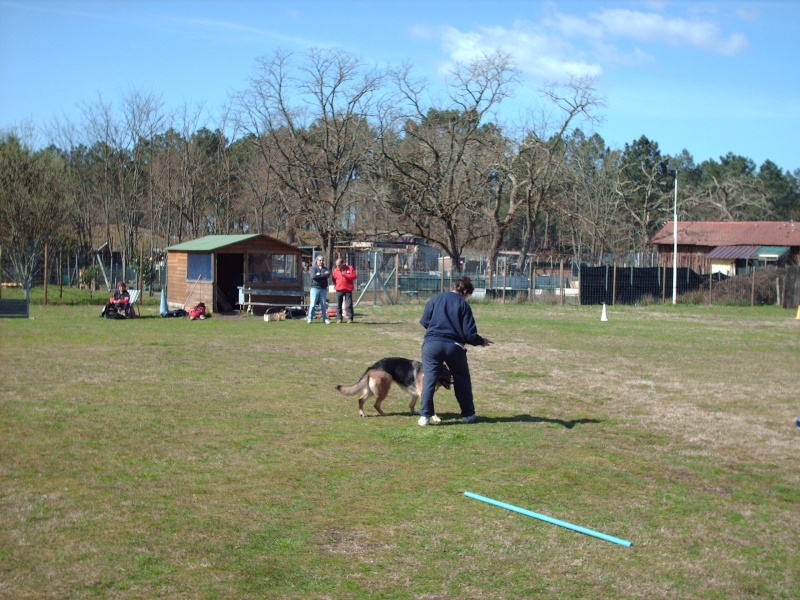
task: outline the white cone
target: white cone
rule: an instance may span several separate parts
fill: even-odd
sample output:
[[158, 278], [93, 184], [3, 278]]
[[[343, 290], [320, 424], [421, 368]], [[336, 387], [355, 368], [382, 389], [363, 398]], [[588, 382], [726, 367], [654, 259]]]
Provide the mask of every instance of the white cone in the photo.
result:
[[601, 318], [601, 322], [609, 321], [608, 320], [606, 308], [606, 304], [604, 303], [603, 303], [602, 310]]

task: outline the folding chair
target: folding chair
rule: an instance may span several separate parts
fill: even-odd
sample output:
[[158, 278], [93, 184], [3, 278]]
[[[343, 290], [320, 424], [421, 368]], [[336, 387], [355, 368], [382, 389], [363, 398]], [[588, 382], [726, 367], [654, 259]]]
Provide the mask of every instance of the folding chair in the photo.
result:
[[136, 311], [136, 302], [140, 294], [140, 290], [133, 289], [128, 290], [129, 294], [129, 311], [131, 311], [133, 315], [140, 316]]

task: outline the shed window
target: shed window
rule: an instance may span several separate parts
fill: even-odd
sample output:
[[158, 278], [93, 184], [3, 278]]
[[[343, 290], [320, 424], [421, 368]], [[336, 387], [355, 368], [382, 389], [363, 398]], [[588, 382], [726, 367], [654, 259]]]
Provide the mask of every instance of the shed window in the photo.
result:
[[261, 253], [261, 254], [248, 254], [248, 282], [255, 283], [295, 283], [299, 281], [299, 260], [297, 255], [289, 254], [283, 254]]
[[205, 254], [195, 253], [188, 253], [187, 275], [187, 279], [193, 281], [201, 280], [208, 281], [212, 281], [212, 255], [209, 253]]

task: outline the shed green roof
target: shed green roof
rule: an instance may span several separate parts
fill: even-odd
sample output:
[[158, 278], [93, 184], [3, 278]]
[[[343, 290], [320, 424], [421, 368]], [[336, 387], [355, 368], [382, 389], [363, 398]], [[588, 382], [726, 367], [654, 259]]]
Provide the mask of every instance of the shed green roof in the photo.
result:
[[184, 251], [213, 251], [227, 246], [254, 238], [258, 237], [262, 234], [241, 234], [239, 235], [211, 235], [207, 236], [168, 247], [167, 250]]
[[759, 250], [755, 252], [753, 256], [758, 258], [767, 257], [771, 257], [780, 258], [791, 249], [787, 246], [761, 246]]

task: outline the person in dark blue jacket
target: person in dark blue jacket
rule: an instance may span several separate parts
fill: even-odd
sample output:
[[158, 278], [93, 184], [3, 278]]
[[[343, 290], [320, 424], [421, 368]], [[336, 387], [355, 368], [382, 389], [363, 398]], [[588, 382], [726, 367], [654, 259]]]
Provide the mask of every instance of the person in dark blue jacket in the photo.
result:
[[455, 282], [451, 291], [438, 294], [429, 300], [424, 310], [420, 323], [426, 330], [422, 350], [423, 379], [419, 425], [426, 426], [431, 422], [436, 423], [441, 422], [435, 413], [433, 398], [437, 381], [445, 363], [452, 374], [454, 392], [461, 409], [463, 423], [474, 423], [476, 419], [470, 373], [466, 353], [466, 345], [481, 346], [490, 346], [493, 342], [479, 335], [470, 305], [465, 301], [475, 290], [470, 278], [464, 277]]
[[309, 307], [307, 315], [307, 323], [312, 323], [315, 311], [315, 306], [319, 303], [321, 312], [321, 318], [325, 324], [331, 324], [327, 312], [327, 302], [328, 278], [330, 275], [330, 270], [324, 266], [324, 256], [321, 254], [315, 258], [315, 264], [311, 266], [309, 271], [311, 280], [310, 287], [310, 296]]

